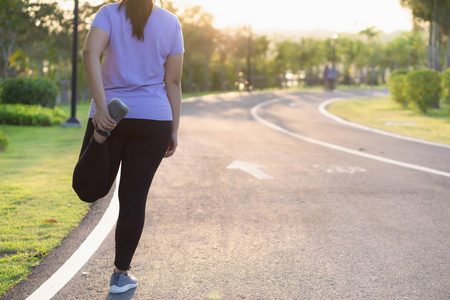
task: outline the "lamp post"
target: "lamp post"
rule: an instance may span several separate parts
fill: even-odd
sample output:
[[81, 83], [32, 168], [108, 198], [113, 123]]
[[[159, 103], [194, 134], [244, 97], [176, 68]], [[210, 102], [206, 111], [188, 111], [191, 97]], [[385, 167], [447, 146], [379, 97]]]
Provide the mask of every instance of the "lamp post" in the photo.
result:
[[76, 115], [77, 79], [78, 55], [78, 0], [75, 0], [74, 7], [73, 33], [73, 37], [72, 60], [72, 75], [71, 98], [71, 116], [67, 121], [61, 125], [64, 127], [81, 127], [82, 125], [80, 121], [76, 116]]
[[332, 36], [333, 41], [332, 44], [332, 61], [335, 65], [336, 61], [336, 43], [339, 36], [337, 33], [333, 33]]
[[248, 29], [247, 52], [247, 79], [246, 90], [251, 92], [252, 90], [252, 69], [251, 65], [252, 49], [252, 32], [251, 25], [248, 25]]

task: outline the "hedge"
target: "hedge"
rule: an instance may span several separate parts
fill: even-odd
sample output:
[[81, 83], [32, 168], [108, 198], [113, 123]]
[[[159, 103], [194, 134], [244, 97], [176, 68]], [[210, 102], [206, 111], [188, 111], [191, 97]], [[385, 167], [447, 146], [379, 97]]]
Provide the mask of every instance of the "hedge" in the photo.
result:
[[57, 107], [53, 108], [47, 108], [37, 105], [9, 104], [2, 104], [0, 107], [0, 124], [21, 125], [27, 125], [38, 126], [36, 125], [46, 126], [55, 125], [63, 123], [67, 118], [67, 114]]
[[450, 106], [450, 68], [446, 68], [448, 69], [442, 73], [441, 78], [442, 76], [442, 80], [441, 84], [442, 90], [443, 102], [449, 104]]
[[0, 98], [1, 98], [2, 103], [15, 104], [42, 105], [41, 106], [53, 108], [56, 103], [56, 99], [58, 92], [58, 87], [51, 79], [38, 79], [16, 78], [10, 78], [5, 80], [4, 80]]
[[414, 103], [415, 105], [421, 112], [426, 113], [429, 107], [439, 107], [439, 104], [442, 90], [441, 86], [441, 82], [440, 73], [436, 71], [429, 69], [425, 69], [423, 70], [413, 71], [409, 72], [406, 76], [406, 100], [411, 103]]
[[406, 76], [408, 72], [407, 70], [403, 69], [399, 69], [392, 72], [389, 78], [389, 86], [392, 99], [404, 107], [408, 107], [408, 100], [407, 100], [405, 92], [406, 88]]
[[1, 96], [3, 88], [3, 87], [5, 80], [4, 79], [0, 79], [0, 104], [1, 102]]
[[2, 151], [6, 149], [8, 145], [8, 140], [1, 129], [0, 130], [0, 151]]

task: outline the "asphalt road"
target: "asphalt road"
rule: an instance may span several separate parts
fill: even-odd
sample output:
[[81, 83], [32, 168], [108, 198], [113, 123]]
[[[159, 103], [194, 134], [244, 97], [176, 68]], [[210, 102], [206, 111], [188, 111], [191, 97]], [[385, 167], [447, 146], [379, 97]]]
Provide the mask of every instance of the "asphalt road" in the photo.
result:
[[[319, 103], [335, 97], [353, 97], [371, 92], [290, 92], [275, 92], [241, 95], [209, 96], [184, 104], [179, 138], [180, 144], [175, 156], [164, 161], [155, 179], [148, 199], [146, 226], [132, 265], [132, 271], [139, 281], [139, 288], [117, 296], [108, 294], [109, 278], [113, 268], [114, 234], [110, 233], [100, 248], [84, 267], [53, 299], [450, 299], [450, 177], [390, 164], [382, 160], [388, 159], [450, 173], [450, 148], [431, 146], [372, 133], [341, 124], [322, 115], [318, 110]], [[35, 270], [29, 281], [21, 284], [3, 299], [24, 299], [57, 268], [89, 231], [106, 205], [106, 199], [99, 202], [97, 214], [92, 213], [72, 238], [70, 237]], [[344, 152], [275, 130], [256, 120], [251, 113], [252, 108], [269, 100], [281, 100], [263, 105], [256, 112], [261, 119], [296, 135], [335, 145], [351, 150]], [[354, 155], [350, 151], [360, 152], [382, 158], [378, 160]]]

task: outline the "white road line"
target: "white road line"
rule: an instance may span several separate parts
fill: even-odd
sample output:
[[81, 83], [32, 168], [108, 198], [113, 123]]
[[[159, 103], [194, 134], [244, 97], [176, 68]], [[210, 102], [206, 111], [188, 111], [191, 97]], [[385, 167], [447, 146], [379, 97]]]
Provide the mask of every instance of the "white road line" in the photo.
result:
[[[114, 194], [110, 203], [102, 218], [90, 234], [80, 246], [64, 264], [45, 282], [25, 300], [45, 300], [50, 299], [68, 283], [86, 263], [97, 250], [111, 230], [115, 224], [117, 220], [119, 208], [118, 195], [118, 188], [116, 187]], [[120, 168], [116, 179], [116, 183], [120, 182]]]
[[450, 177], [450, 173], [416, 165], [385, 158], [370, 154], [343, 147], [329, 143], [320, 141], [315, 139], [309, 138], [288, 130], [265, 120], [258, 115], [258, 110], [263, 107], [269, 105], [283, 101], [287, 100], [276, 99], [274, 100], [269, 100], [261, 103], [255, 106], [251, 110], [251, 114], [254, 119], [270, 128], [293, 137], [307, 142], [343, 152], [362, 157], [402, 167], [420, 171], [442, 176]]
[[340, 123], [344, 124], [364, 130], [396, 138], [410, 141], [429, 145], [446, 148], [450, 149], [450, 145], [433, 142], [414, 138], [377, 129], [366, 126], [348, 121], [337, 116], [329, 112], [326, 108], [333, 103], [344, 100], [348, 100], [350, 98], [334, 98], [324, 102], [319, 105], [319, 110], [323, 115], [332, 119]]

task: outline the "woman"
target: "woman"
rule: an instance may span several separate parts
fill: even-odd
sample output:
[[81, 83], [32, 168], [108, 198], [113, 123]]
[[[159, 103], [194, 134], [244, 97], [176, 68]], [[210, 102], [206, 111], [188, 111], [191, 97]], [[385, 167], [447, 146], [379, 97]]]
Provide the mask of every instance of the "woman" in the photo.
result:
[[[162, 159], [173, 155], [177, 147], [177, 136], [181, 107], [181, 78], [184, 48], [181, 27], [177, 17], [166, 10], [154, 5], [153, 0], [123, 0], [119, 3], [105, 5], [97, 13], [93, 21], [85, 42], [83, 52], [83, 61], [86, 78], [93, 96], [88, 124], [79, 159], [73, 175], [73, 188], [84, 202], [93, 202], [105, 196], [109, 191], [115, 179], [121, 162], [121, 177], [119, 185], [119, 198], [120, 208], [115, 235], [116, 242], [115, 261], [115, 268], [111, 278], [110, 293], [122, 293], [137, 286], [137, 279], [128, 272], [131, 261], [139, 241], [144, 224], [146, 200], [152, 179]], [[104, 59], [100, 65], [101, 54]]]

